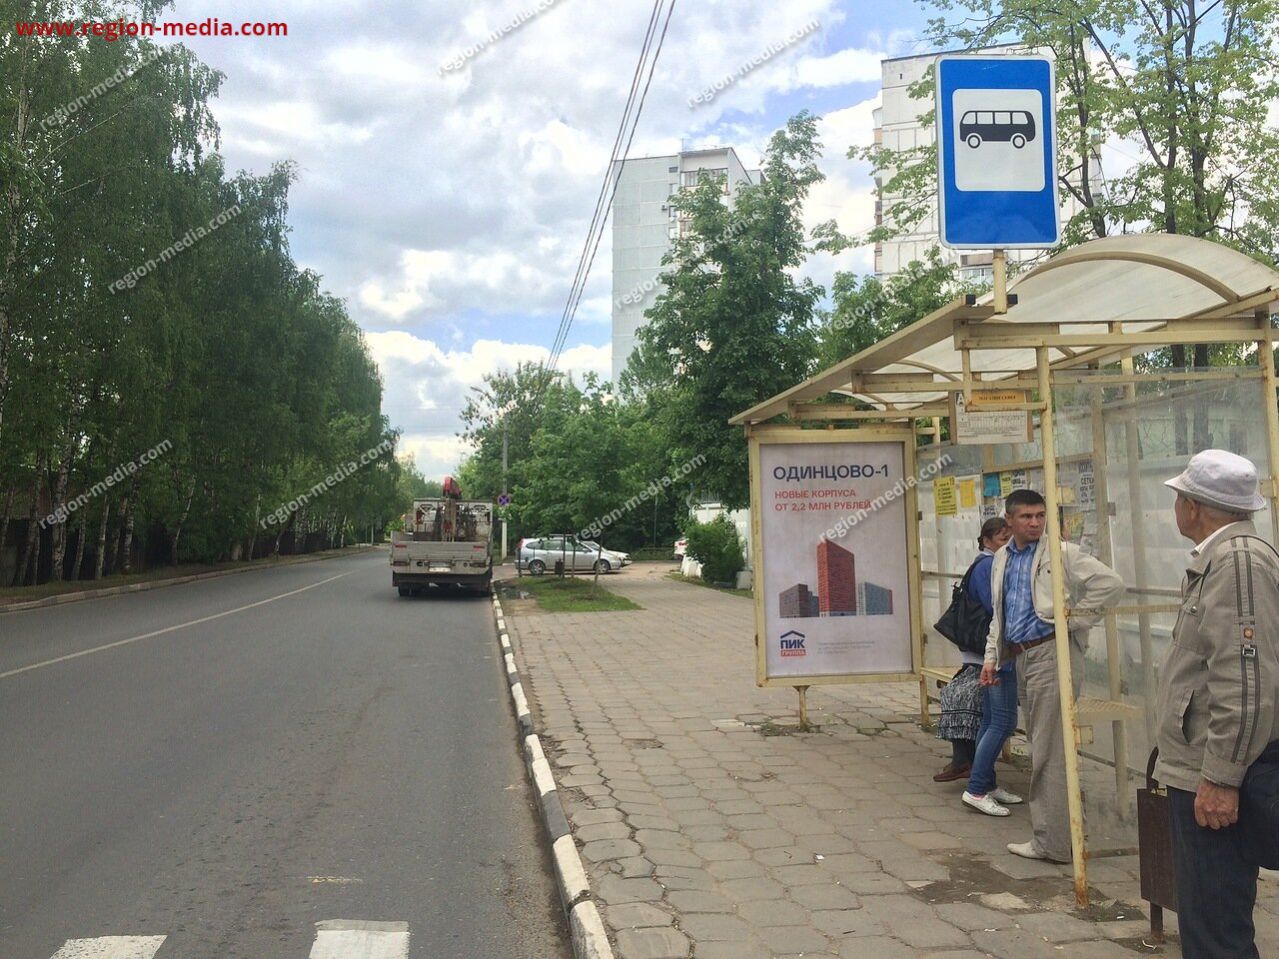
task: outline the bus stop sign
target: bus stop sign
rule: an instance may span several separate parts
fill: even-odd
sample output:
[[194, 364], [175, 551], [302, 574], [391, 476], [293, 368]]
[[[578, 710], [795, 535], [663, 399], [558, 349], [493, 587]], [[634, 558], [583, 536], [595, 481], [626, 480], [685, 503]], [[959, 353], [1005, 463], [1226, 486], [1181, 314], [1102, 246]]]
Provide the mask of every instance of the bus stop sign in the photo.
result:
[[982, 56], [941, 55], [936, 62], [936, 112], [939, 177], [940, 242], [949, 247], [987, 249], [1052, 247], [1060, 241], [1055, 128], [1055, 78], [1053, 62], [1044, 56]]

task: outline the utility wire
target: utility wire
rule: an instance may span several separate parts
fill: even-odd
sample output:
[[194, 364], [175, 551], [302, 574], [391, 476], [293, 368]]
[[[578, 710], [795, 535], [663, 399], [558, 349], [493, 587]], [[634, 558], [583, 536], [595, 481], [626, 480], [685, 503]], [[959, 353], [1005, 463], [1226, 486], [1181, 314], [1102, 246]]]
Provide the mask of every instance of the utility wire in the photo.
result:
[[[571, 290], [559, 331], [547, 365], [553, 372], [561, 356], [603, 234], [604, 225], [620, 182], [621, 170], [615, 178], [612, 170], [619, 159], [624, 163], [632, 143], [677, 0], [670, 0], [660, 35], [647, 64], [647, 77], [632, 115], [630, 108], [633, 101], [638, 79], [644, 68], [656, 21], [660, 15], [663, 0], [655, 0], [650, 26], [632, 84], [631, 91], [601, 190], [601, 198], [607, 192], [607, 199], [601, 204], [597, 203], [597, 217], [593, 219], [578, 271], [579, 279]], [[626, 136], [626, 144], [619, 154], [617, 147], [629, 122], [630, 129]]]

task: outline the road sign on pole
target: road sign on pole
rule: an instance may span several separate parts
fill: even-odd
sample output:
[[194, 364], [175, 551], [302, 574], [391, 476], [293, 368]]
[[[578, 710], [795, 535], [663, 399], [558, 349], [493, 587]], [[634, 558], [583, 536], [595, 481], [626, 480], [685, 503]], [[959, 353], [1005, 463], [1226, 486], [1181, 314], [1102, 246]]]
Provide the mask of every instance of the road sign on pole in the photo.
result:
[[941, 242], [950, 248], [969, 249], [1043, 248], [1056, 245], [1061, 239], [1057, 185], [1054, 63], [1044, 56], [981, 56], [943, 55], [936, 63], [936, 112], [939, 174], [939, 229]]

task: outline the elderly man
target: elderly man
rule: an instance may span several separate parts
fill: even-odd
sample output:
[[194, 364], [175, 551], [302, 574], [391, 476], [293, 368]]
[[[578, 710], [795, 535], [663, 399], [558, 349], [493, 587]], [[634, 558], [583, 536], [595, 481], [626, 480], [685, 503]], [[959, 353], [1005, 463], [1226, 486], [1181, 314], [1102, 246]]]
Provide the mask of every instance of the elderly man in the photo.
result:
[[[1029, 797], [1032, 839], [1007, 845], [1008, 851], [1024, 858], [1064, 862], [1072, 860], [1063, 737], [1054, 625], [1056, 617], [1067, 612], [1054, 609], [1049, 547], [1044, 537], [1047, 504], [1040, 493], [1025, 489], [1013, 491], [1006, 499], [1006, 516], [1013, 538], [996, 552], [991, 575], [993, 611], [982, 674], [983, 685], [998, 684], [1000, 666], [1015, 659], [1017, 683], [1031, 749], [1032, 770]], [[1077, 698], [1081, 686], [1088, 630], [1100, 619], [1102, 608], [1116, 603], [1124, 590], [1123, 581], [1115, 572], [1071, 542], [1060, 543], [1068, 601], [1071, 609], [1069, 624], [1073, 688], [1069, 693]]]
[[1182, 587], [1181, 608], [1159, 679], [1156, 778], [1169, 789], [1182, 954], [1185, 959], [1258, 959], [1253, 920], [1259, 870], [1239, 823], [1239, 788], [1250, 765], [1279, 734], [1276, 700], [1279, 692], [1279, 555], [1256, 534], [1250, 515], [1265, 505], [1258, 491], [1257, 470], [1249, 460], [1224, 450], [1207, 450], [1194, 456], [1183, 473], [1165, 483], [1177, 493], [1174, 509], [1179, 533], [1196, 544]]

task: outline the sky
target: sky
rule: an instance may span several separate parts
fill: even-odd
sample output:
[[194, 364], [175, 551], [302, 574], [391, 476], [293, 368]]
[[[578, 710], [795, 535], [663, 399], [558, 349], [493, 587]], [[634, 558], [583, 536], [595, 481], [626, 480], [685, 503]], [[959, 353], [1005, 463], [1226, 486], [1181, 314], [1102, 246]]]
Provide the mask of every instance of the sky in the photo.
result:
[[[435, 0], [379, 4], [309, 0], [266, 8], [239, 0], [177, 0], [161, 21], [287, 20], [287, 38], [208, 37], [184, 41], [208, 64], [226, 75], [214, 108], [228, 170], [264, 174], [278, 161], [294, 160], [300, 174], [290, 196], [291, 249], [298, 265], [315, 270], [360, 325], [384, 379], [383, 410], [428, 479], [453, 472], [468, 450], [459, 436], [459, 411], [484, 375], [548, 356], [580, 256], [651, 11], [642, 0]], [[868, 166], [846, 158], [848, 147], [870, 143], [883, 57], [923, 52], [924, 8], [902, 0], [879, 4], [801, 0], [782, 5], [754, 0], [683, 0], [677, 3], [629, 156], [649, 156], [714, 145], [733, 145], [747, 168], [754, 168], [770, 135], [803, 108], [819, 115], [825, 181], [813, 190], [805, 211], [810, 225], [834, 218], [847, 234], [873, 224], [873, 184]], [[611, 233], [607, 227], [559, 365], [562, 370], [610, 375]], [[814, 256], [803, 272], [828, 288], [836, 270], [870, 271], [871, 250]], [[703, 104], [688, 101], [798, 33], [795, 41]], [[519, 25], [468, 59], [464, 53], [493, 32], [520, 20]]]

